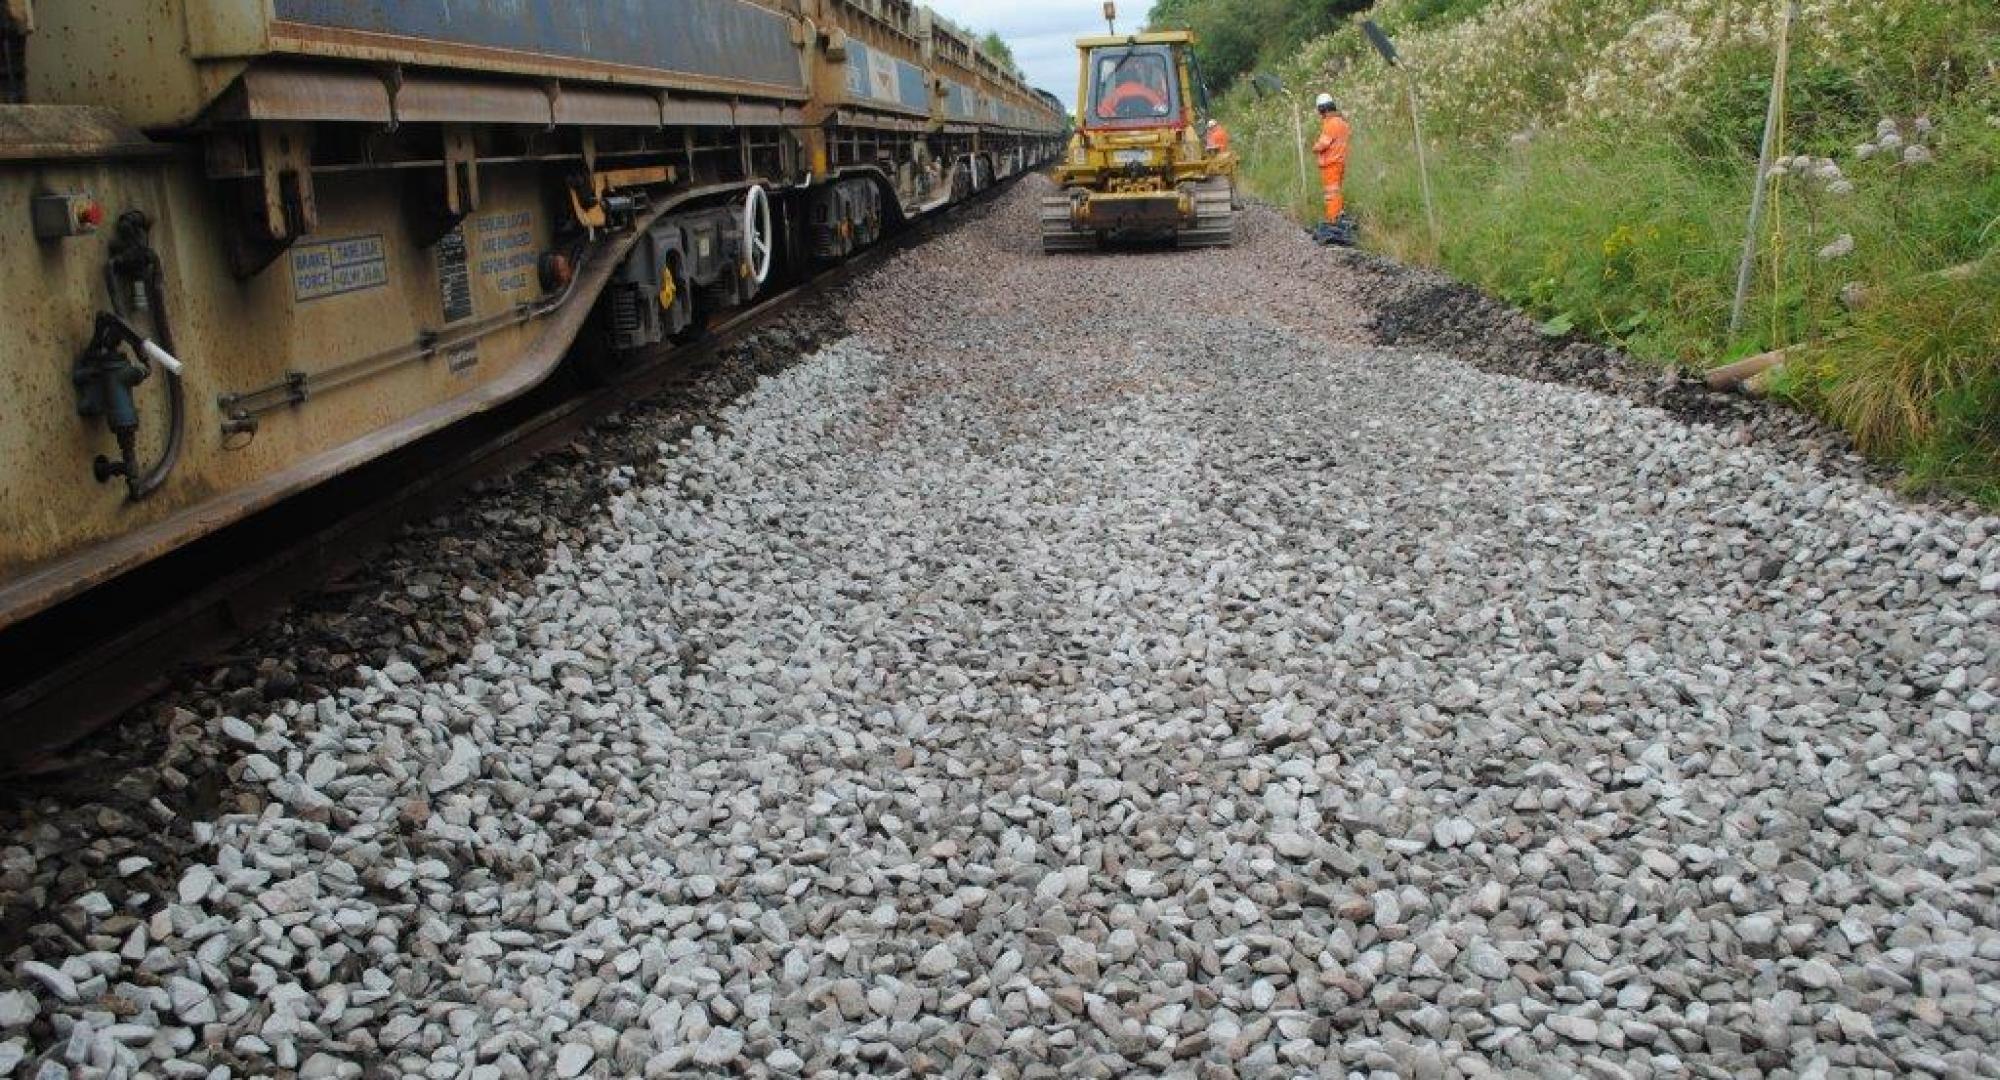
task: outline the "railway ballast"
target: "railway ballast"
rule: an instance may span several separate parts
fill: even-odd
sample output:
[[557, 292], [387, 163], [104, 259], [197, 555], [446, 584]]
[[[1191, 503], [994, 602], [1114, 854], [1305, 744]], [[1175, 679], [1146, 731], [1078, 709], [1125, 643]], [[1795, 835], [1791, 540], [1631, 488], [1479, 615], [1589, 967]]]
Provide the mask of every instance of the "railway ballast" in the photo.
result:
[[[528, 490], [485, 506], [498, 522], [544, 521], [548, 539], [517, 573], [467, 572], [468, 548], [383, 594], [403, 618], [310, 644], [369, 656], [352, 683], [266, 701], [200, 686], [176, 697], [169, 760], [210, 779], [159, 801], [198, 840], [173, 863], [100, 794], [40, 799], [0, 843], [0, 889], [42, 899], [0, 972], [0, 1053], [29, 1067], [197, 1075], [588, 1077], [708, 1075], [1191, 1076], [1974, 1076], [2000, 1073], [1995, 777], [2000, 774], [2000, 519], [1915, 503], [1769, 441], [1595, 393], [1478, 370], [1443, 353], [1373, 344], [1350, 265], [1256, 207], [1231, 250], [1077, 258], [1053, 277], [1036, 235], [1045, 180], [1029, 177], [983, 218], [874, 270], [837, 298], [848, 331], [696, 429], [639, 429], [640, 460], [572, 466], [610, 491], [596, 514], [570, 515]], [[442, 656], [388, 647], [436, 624], [465, 630]]]

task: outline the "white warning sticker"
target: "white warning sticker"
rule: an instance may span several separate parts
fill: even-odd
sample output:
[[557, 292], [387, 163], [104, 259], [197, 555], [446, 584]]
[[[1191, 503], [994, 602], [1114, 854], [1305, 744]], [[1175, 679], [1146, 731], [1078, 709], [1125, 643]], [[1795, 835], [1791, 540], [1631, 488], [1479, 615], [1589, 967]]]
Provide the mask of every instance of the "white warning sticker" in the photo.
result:
[[296, 244], [290, 252], [295, 300], [307, 301], [380, 287], [388, 282], [386, 255], [382, 236], [376, 234]]

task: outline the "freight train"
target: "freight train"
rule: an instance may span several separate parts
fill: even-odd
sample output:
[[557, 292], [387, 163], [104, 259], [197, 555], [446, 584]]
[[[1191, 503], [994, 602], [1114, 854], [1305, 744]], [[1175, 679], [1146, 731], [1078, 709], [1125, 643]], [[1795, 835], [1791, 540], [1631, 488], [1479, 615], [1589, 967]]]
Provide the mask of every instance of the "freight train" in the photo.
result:
[[1059, 155], [1068, 123], [1061, 108], [928, 9], [896, 0], [0, 0], [0, 464], [0, 626], [8, 625], [352, 467], [525, 392], [573, 354], [615, 359], [700, 330], [709, 318], [814, 265], [841, 260], [885, 233]]

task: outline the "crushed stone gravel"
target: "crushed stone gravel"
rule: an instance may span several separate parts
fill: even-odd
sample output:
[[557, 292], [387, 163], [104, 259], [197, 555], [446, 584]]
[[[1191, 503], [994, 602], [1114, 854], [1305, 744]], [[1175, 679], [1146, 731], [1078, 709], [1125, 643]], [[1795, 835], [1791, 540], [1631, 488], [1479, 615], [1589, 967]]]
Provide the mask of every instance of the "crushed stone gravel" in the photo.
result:
[[[188, 687], [173, 730], [188, 757], [220, 763], [186, 825], [187, 849], [159, 858], [120, 812], [24, 814], [0, 843], [11, 936], [0, 984], [0, 1075], [87, 1076], [1191, 1075], [1971, 1076], [2000, 1074], [2000, 838], [1992, 807], [2000, 749], [2000, 520], [1905, 503], [1849, 471], [1620, 397], [1506, 376], [1429, 349], [1383, 346], [1369, 287], [1268, 212], [1251, 212], [1234, 250], [1040, 256], [1031, 177], [981, 218], [867, 274], [837, 305], [848, 331], [693, 429], [636, 418], [648, 455], [593, 467], [602, 506], [564, 518], [514, 575], [435, 569], [423, 589], [456, 598], [465, 640], [427, 656], [319, 641], [354, 663], [296, 696]], [[538, 516], [533, 492], [484, 512]]]

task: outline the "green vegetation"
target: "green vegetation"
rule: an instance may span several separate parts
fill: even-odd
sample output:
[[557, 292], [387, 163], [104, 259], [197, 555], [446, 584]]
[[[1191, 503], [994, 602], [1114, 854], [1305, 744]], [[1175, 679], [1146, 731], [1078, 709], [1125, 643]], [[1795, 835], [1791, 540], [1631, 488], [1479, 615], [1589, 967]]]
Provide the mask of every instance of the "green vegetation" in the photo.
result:
[[1367, 9], [1374, 0], [1156, 0], [1146, 20], [1150, 29], [1192, 29], [1197, 35], [1197, 61], [1212, 92], [1221, 93], [1257, 64], [1285, 57], [1309, 40], [1336, 29], [1350, 14]]
[[1777, 3], [1744, 0], [1384, 0], [1371, 13], [1392, 35], [1417, 82], [1442, 238], [1434, 243], [1425, 221], [1403, 84], [1350, 26], [1316, 38], [1275, 66], [1289, 93], [1262, 97], [1245, 81], [1223, 103], [1253, 189], [1311, 221], [1318, 194], [1299, 169], [1292, 116], [1321, 87], [1335, 94], [1357, 129], [1347, 188], [1367, 245], [1403, 260], [1437, 264], [1529, 310], [1550, 329], [1615, 342], [1642, 358], [1699, 369], [1780, 347], [1789, 351], [1774, 390], [1846, 427], [1869, 452], [1902, 460], [1915, 482], [1945, 484], [2000, 503], [2000, 224], [2000, 9], [1983, 0], [1806, 0], [1795, 30], [1781, 152], [1744, 329], [1729, 335], [1729, 310], [1771, 75]]
[[1005, 67], [1011, 70], [1018, 67], [1010, 45], [996, 31], [989, 31], [978, 41], [982, 51]]

